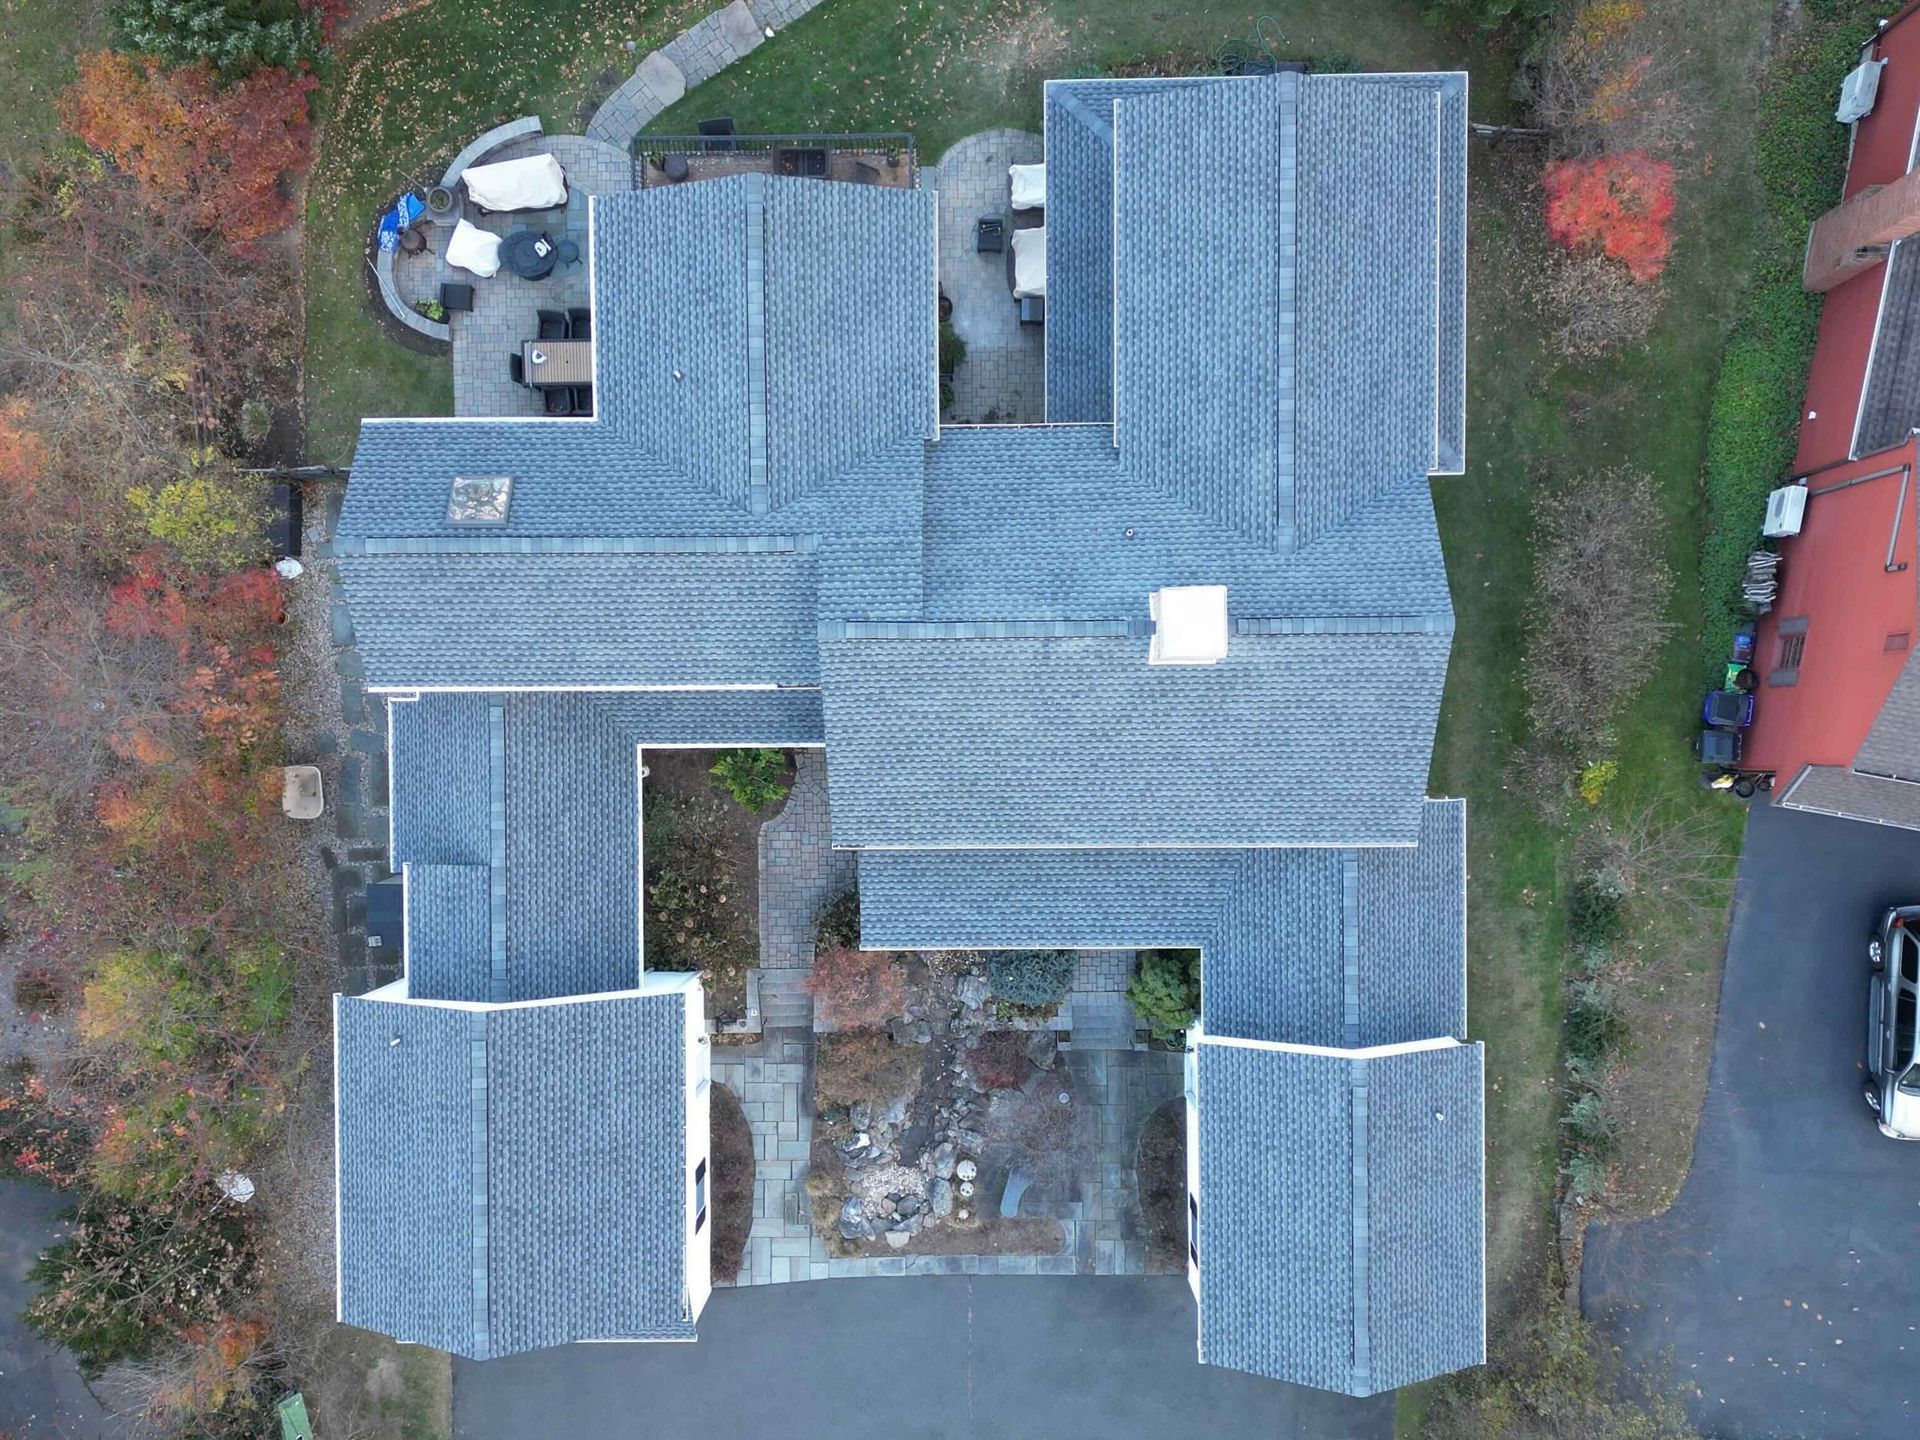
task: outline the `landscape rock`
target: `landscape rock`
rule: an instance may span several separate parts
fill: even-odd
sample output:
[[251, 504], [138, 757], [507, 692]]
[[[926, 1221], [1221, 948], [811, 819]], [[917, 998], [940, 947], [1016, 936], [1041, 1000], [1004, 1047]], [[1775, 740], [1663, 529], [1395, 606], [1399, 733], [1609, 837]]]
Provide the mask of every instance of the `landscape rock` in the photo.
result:
[[1050, 1029], [1041, 1029], [1032, 1032], [1027, 1047], [1029, 1061], [1041, 1070], [1050, 1069], [1055, 1061], [1057, 1053], [1057, 1040], [1054, 1032]]
[[864, 1201], [877, 1202], [888, 1195], [910, 1195], [918, 1197], [925, 1194], [927, 1179], [919, 1170], [898, 1165], [872, 1166], [852, 1174], [847, 1178], [854, 1195]]
[[954, 1139], [959, 1148], [976, 1155], [982, 1152], [986, 1147], [985, 1137], [978, 1131], [970, 1129], [959, 1129], [954, 1132]]
[[843, 1203], [838, 1215], [838, 1228], [843, 1238], [850, 1240], [868, 1240], [874, 1237], [874, 1227], [860, 1199], [850, 1195]]
[[866, 1102], [856, 1102], [849, 1107], [848, 1113], [850, 1123], [856, 1131], [866, 1131], [871, 1124], [872, 1114], [871, 1106]]
[[948, 1179], [954, 1174], [957, 1158], [957, 1147], [950, 1141], [944, 1141], [923, 1157], [923, 1166], [929, 1173], [942, 1179]]
[[977, 1010], [984, 1005], [990, 993], [990, 987], [984, 976], [968, 975], [958, 981], [955, 991], [956, 998], [962, 1007], [969, 1010]]
[[907, 1097], [903, 1095], [894, 1098], [888, 1105], [881, 1118], [883, 1124], [889, 1126], [898, 1126], [904, 1123], [908, 1104]]
[[952, 1213], [954, 1206], [953, 1188], [949, 1180], [937, 1177], [929, 1182], [927, 1197], [928, 1206], [934, 1216], [944, 1218]]
[[906, 1230], [889, 1230], [885, 1236], [887, 1244], [894, 1249], [902, 1249], [909, 1243], [910, 1235]]

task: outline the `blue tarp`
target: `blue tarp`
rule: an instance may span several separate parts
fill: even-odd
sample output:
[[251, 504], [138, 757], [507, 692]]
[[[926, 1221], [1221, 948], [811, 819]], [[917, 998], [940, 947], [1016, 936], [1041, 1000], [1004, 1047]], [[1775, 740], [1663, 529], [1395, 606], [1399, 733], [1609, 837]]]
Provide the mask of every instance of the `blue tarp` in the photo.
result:
[[410, 225], [425, 210], [424, 202], [413, 193], [408, 192], [401, 195], [392, 209], [382, 216], [377, 233], [379, 250], [391, 251], [397, 248], [400, 233]]

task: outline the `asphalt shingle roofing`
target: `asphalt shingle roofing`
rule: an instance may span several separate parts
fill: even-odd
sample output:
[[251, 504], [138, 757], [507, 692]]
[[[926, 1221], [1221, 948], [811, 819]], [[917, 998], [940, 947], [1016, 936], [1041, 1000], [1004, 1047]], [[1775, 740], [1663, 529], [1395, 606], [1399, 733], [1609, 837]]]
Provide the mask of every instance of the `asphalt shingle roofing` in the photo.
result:
[[366, 998], [337, 1000], [341, 1320], [476, 1359], [587, 1338], [692, 1338], [684, 1262], [686, 1119], [684, 1010], [678, 993], [487, 1009]]
[[1477, 1044], [1357, 1055], [1202, 1042], [1197, 1053], [1199, 1172], [1197, 1246], [1200, 1257], [1200, 1349], [1203, 1362], [1354, 1395], [1369, 1395], [1484, 1360], [1482, 1048]]
[[[1050, 83], [1045, 90], [1049, 251], [1046, 425], [939, 428], [934, 194], [752, 175], [597, 198], [591, 214], [596, 416], [584, 421], [368, 421], [334, 545], [370, 685], [392, 696], [393, 860], [408, 867], [408, 1002], [341, 1002], [343, 1314], [351, 1321], [477, 1356], [596, 1336], [690, 1336], [678, 1237], [683, 1057], [659, 1015], [612, 1001], [455, 1010], [631, 989], [640, 973], [639, 746], [825, 744], [834, 845], [860, 850], [863, 941], [870, 947], [1199, 947], [1203, 956], [1200, 1103], [1202, 1357], [1359, 1395], [1477, 1360], [1482, 1342], [1478, 1047], [1366, 1052], [1465, 1032], [1464, 805], [1424, 796], [1454, 621], [1428, 478], [1461, 469], [1464, 435], [1465, 77], [1288, 76]], [[1187, 584], [1226, 588], [1227, 654], [1214, 665], [1150, 665], [1153, 593]], [[510, 507], [499, 523], [447, 519], [455, 479], [511, 476]]]
[[1387, 848], [1199, 849], [866, 850], [859, 856], [862, 944], [870, 948], [1016, 948], [1057, 945], [1085, 948], [1198, 948], [1203, 951], [1202, 1018], [1209, 1034], [1256, 1041], [1348, 1047], [1403, 1043], [1466, 1033], [1465, 801], [1428, 799], [1421, 807], [1417, 845]]

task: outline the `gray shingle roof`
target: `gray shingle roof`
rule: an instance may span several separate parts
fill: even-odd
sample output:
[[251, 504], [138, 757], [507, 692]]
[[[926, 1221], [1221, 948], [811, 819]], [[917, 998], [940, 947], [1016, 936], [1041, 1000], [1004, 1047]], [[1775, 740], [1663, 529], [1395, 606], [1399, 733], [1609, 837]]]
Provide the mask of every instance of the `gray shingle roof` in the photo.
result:
[[1857, 434], [1852, 453], [1864, 456], [1903, 443], [1920, 423], [1920, 243], [1904, 240], [1895, 242], [1886, 261], [1878, 322], [1873, 339], [1866, 386], [1861, 398]]
[[1141, 100], [1159, 94], [1218, 83], [1207, 76], [1128, 79], [1050, 80], [1044, 86], [1044, 135], [1047, 166], [1048, 310], [1046, 336], [1046, 409], [1050, 423], [1104, 422], [1112, 419], [1113, 339], [1113, 100], [1121, 96]]
[[[412, 995], [433, 998], [499, 1002], [631, 989], [639, 975], [637, 759], [619, 710], [583, 694], [518, 693], [501, 696], [434, 695], [392, 704], [394, 768], [395, 864], [409, 864], [408, 973]], [[447, 812], [457, 808], [461, 826], [450, 827]]]
[[1251, 1040], [1346, 1047], [1402, 1043], [1465, 1033], [1465, 803], [1430, 799], [1420, 809], [1417, 846], [1361, 849], [1127, 849], [863, 851], [859, 858], [862, 943], [871, 948], [1022, 947], [1061, 945], [1079, 948], [1200, 947], [1203, 1017], [1208, 1034]]
[[1146, 639], [1107, 634], [1049, 638], [824, 638], [821, 644], [835, 844], [857, 846], [1392, 844], [1414, 841], [1451, 637], [1444, 632], [1235, 635], [1226, 659], [1206, 667], [1149, 667]]
[[[927, 194], [746, 176], [595, 201], [596, 418], [580, 421], [367, 424], [335, 545], [370, 682], [381, 688], [495, 692], [426, 696], [393, 709], [394, 853], [409, 872], [409, 978], [416, 996], [552, 997], [628, 987], [638, 971], [636, 744], [829, 742], [835, 843], [869, 847], [860, 858], [869, 945], [1200, 945], [1210, 1032], [1338, 1046], [1457, 1033], [1465, 1026], [1461, 809], [1423, 799], [1453, 620], [1426, 474], [1458, 466], [1463, 424], [1465, 77], [1285, 77], [1050, 84], [1048, 418], [1080, 426], [935, 430], [933, 198]], [[688, 1336], [675, 1215], [683, 1153], [652, 1148], [678, 1122], [679, 1044], [597, 1004], [462, 1014], [405, 1015], [339, 1023], [352, 1320], [480, 1355], [602, 1335]], [[1444, 1080], [1396, 1058], [1247, 1076], [1249, 1128], [1234, 1129], [1234, 1084], [1215, 1085], [1202, 1128], [1209, 1185], [1229, 1209], [1244, 1177], [1263, 1206], [1223, 1249], [1251, 1300], [1208, 1271], [1210, 1360], [1345, 1388], [1390, 1385], [1466, 1352], [1461, 1236], [1480, 1222], [1449, 1138], [1431, 1157], [1421, 1116]], [[1225, 584], [1233, 634], [1217, 667], [1148, 667], [1147, 596], [1173, 584]], [[457, 526], [445, 514], [455, 476], [512, 475], [506, 523]], [[1276, 1183], [1299, 1229], [1271, 1223]]]
[[[1301, 78], [1290, 74], [1254, 81], [1185, 88], [1149, 96], [1123, 95], [1112, 102], [1116, 188], [1114, 219], [1114, 417], [1124, 468], [1137, 482], [1176, 499], [1235, 534], [1273, 548], [1290, 542], [1292, 526], [1295, 185], [1295, 113]], [[1195, 304], [1197, 296], [1220, 297], [1221, 304]]]
[[1916, 829], [1920, 829], [1920, 783], [1878, 777], [1840, 766], [1807, 766], [1777, 802], [1787, 807]]
[[684, 553], [426, 554], [340, 557], [339, 564], [369, 682], [376, 687], [481, 686], [814, 684], [819, 680], [814, 642], [813, 557], [805, 552], [753, 553], [703, 549]]
[[337, 999], [341, 1318], [346, 1322], [478, 1359], [583, 1338], [691, 1338], [683, 1258], [686, 1082], [683, 1000], [671, 994], [478, 1011], [404, 1001]]
[[1338, 524], [1383, 483], [1437, 468], [1436, 418], [1438, 321], [1440, 103], [1437, 92], [1410, 85], [1370, 83], [1365, 77], [1323, 77], [1303, 85], [1298, 109], [1299, 210], [1295, 529], [1303, 545]]
[[1484, 1360], [1482, 1050], [1477, 1044], [1366, 1058], [1203, 1042], [1198, 1049], [1200, 1348], [1203, 1362], [1355, 1395], [1376, 1393]]

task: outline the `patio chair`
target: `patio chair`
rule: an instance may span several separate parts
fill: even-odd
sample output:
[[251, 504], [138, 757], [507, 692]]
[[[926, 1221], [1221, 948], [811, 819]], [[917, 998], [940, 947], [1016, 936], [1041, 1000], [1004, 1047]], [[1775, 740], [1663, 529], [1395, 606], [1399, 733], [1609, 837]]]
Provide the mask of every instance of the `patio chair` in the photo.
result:
[[734, 119], [729, 116], [709, 118], [698, 122], [697, 131], [699, 135], [706, 138], [704, 148], [710, 152], [727, 152], [737, 148], [731, 138], [735, 133]]
[[453, 282], [444, 282], [439, 287], [438, 295], [440, 304], [447, 311], [472, 311], [474, 302], [474, 287], [469, 284]]
[[570, 339], [583, 340], [591, 338], [591, 309], [584, 307], [572, 307], [567, 311]]
[[1006, 245], [1006, 229], [1004, 220], [999, 217], [984, 217], [976, 220], [975, 231], [975, 243], [976, 253], [983, 254], [1003, 253]]
[[550, 416], [565, 416], [575, 414], [572, 392], [569, 387], [549, 387], [543, 391], [545, 413]]
[[525, 387], [527, 383], [524, 371], [524, 363], [522, 353], [514, 352], [509, 355], [509, 371], [512, 382]]
[[571, 391], [573, 414], [586, 416], [593, 414], [593, 391], [590, 385], [572, 387]]
[[537, 310], [538, 327], [536, 338], [544, 340], [560, 340], [569, 338], [569, 321], [566, 312], [557, 310], [542, 308]]

